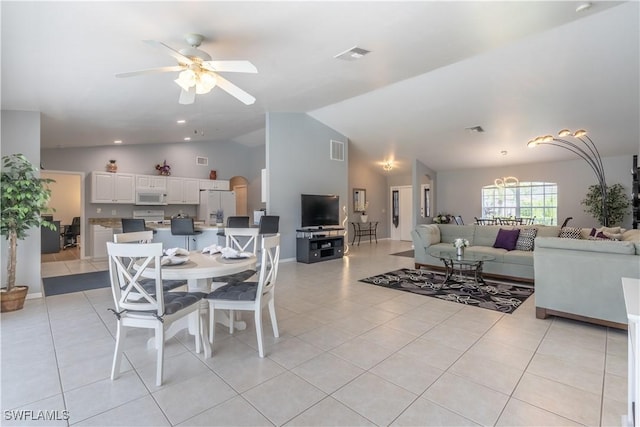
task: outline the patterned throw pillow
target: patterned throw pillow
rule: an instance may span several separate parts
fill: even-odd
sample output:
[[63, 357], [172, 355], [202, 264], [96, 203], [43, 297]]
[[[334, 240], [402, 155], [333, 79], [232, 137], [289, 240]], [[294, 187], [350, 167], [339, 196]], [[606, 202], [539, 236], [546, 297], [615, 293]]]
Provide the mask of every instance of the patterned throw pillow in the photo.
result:
[[559, 235], [560, 238], [562, 238], [581, 239], [581, 228], [575, 227], [563, 227]]
[[537, 228], [525, 228], [521, 230], [516, 243], [516, 250], [529, 251], [533, 251], [534, 247], [534, 240], [537, 234]]

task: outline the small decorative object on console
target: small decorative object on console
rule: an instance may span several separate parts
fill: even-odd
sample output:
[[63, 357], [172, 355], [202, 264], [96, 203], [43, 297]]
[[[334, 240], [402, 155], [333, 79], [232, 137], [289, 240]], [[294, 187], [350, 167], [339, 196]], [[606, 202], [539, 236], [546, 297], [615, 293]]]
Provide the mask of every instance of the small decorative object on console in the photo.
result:
[[211, 170], [209, 175], [209, 179], [212, 180], [216, 180], [217, 178], [217, 171], [215, 170]]
[[106, 166], [106, 171], [109, 172], [113, 173], [117, 172], [117, 168], [116, 160], [109, 160], [109, 162]]
[[449, 214], [446, 214], [440, 213], [434, 217], [433, 221], [437, 224], [446, 224], [450, 223], [452, 216]]
[[170, 176], [171, 174], [171, 167], [167, 164], [166, 160], [165, 160], [162, 165], [158, 164], [155, 167], [156, 170], [158, 170], [160, 175], [166, 176]]

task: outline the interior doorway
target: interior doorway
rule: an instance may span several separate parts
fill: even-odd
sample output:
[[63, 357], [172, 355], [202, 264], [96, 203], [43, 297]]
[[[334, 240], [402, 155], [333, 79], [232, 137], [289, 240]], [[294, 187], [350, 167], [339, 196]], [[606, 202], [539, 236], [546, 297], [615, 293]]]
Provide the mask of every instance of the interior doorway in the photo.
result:
[[235, 192], [236, 200], [236, 216], [248, 216], [248, 181], [245, 177], [237, 176], [233, 176], [230, 181], [230, 189]]
[[85, 237], [88, 230], [88, 222], [85, 216], [84, 201], [85, 196], [84, 192], [85, 172], [61, 171], [53, 171], [47, 170], [41, 172], [41, 177], [53, 179], [55, 182], [49, 184], [51, 191], [51, 198], [49, 202], [49, 207], [56, 210], [52, 213], [54, 221], [60, 221], [61, 228], [60, 231], [62, 234], [64, 225], [70, 225], [74, 217], [81, 217], [81, 233], [78, 240], [78, 247], [66, 249], [70, 253], [63, 253], [63, 244], [61, 236], [60, 249], [58, 253], [41, 254], [41, 262], [62, 261], [85, 258]]
[[390, 212], [391, 216], [390, 221], [391, 230], [390, 235], [391, 240], [396, 240], [411, 241], [413, 203], [412, 190], [412, 186], [396, 186], [391, 187]]

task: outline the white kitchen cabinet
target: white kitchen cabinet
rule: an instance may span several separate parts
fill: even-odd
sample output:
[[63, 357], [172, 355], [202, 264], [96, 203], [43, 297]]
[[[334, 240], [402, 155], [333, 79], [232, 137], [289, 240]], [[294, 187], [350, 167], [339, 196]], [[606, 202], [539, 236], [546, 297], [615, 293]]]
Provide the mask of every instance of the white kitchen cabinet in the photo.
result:
[[200, 180], [196, 179], [187, 178], [167, 177], [167, 204], [186, 204], [195, 205], [199, 204]]
[[230, 190], [230, 180], [200, 180], [200, 189], [209, 190]]
[[152, 189], [158, 191], [165, 191], [167, 186], [167, 176], [149, 175], [136, 175], [136, 190], [145, 190]]
[[96, 171], [98, 172], [92, 172], [91, 189], [91, 203], [120, 203], [133, 204], [135, 201], [135, 175], [126, 173], [113, 173]]
[[107, 253], [106, 242], [110, 242], [114, 240], [113, 239], [114, 230], [110, 228], [99, 225], [92, 225], [92, 239], [93, 245], [92, 258], [95, 259], [107, 258]]

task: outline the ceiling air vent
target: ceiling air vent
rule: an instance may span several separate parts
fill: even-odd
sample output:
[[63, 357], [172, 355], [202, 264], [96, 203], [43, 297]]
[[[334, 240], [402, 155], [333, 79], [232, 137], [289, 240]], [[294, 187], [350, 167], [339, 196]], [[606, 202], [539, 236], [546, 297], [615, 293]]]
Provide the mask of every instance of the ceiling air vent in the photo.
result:
[[472, 126], [474, 127], [469, 127], [465, 128], [468, 132], [473, 133], [482, 133], [486, 131], [481, 127], [483, 126]]
[[331, 140], [330, 143], [330, 158], [331, 160], [340, 161], [344, 161], [344, 143], [339, 141]]
[[354, 61], [360, 59], [369, 53], [370, 51], [360, 48], [356, 46], [346, 51], [334, 56], [335, 58], [348, 61]]

